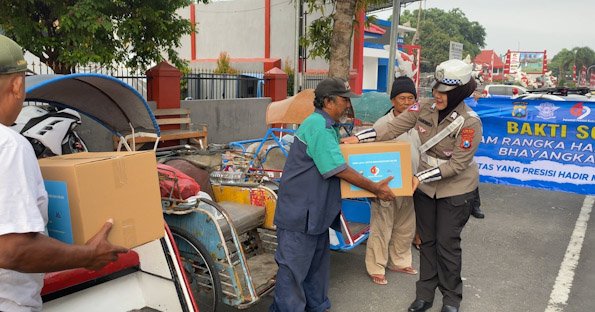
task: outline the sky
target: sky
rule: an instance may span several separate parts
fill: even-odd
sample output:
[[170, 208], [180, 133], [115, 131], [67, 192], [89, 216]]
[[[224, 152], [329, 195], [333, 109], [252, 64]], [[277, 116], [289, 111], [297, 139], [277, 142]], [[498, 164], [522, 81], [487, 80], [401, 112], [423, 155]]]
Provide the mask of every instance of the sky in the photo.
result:
[[[447, 11], [454, 8], [460, 8], [469, 20], [479, 22], [486, 30], [486, 45], [483, 49], [494, 50], [498, 54], [504, 54], [508, 49], [531, 52], [547, 50], [548, 59], [552, 57], [564, 48], [571, 49], [575, 47], [589, 47], [595, 51], [595, 0], [589, 0], [463, 0], [425, 0], [425, 8], [438, 8]], [[374, 15], [380, 18], [387, 19], [392, 13], [392, 8]], [[419, 8], [419, 2], [408, 3], [403, 10], [415, 10]]]

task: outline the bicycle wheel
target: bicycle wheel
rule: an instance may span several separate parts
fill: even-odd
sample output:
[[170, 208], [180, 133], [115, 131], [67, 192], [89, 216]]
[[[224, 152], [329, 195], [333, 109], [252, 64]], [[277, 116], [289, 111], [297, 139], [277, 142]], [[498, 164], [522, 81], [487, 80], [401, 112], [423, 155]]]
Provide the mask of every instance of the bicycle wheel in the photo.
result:
[[173, 226], [169, 226], [179, 251], [185, 272], [189, 281], [194, 298], [201, 312], [215, 312], [220, 304], [222, 293], [220, 279], [213, 262], [206, 248], [188, 232], [180, 228]]

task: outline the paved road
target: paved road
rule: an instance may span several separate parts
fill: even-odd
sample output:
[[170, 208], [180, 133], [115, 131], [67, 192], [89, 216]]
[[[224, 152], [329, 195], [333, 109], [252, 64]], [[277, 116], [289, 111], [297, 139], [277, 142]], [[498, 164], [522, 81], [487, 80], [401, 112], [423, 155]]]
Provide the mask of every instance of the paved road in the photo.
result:
[[[485, 220], [470, 219], [463, 233], [463, 260], [464, 296], [461, 310], [467, 312], [564, 312], [595, 311], [595, 270], [590, 269], [595, 267], [595, 226], [586, 213], [592, 207], [593, 196], [588, 199], [583, 195], [486, 184], [481, 184], [480, 189], [483, 209], [487, 215]], [[331, 311], [359, 312], [405, 311], [415, 295], [416, 276], [388, 272], [389, 285], [379, 286], [370, 282], [364, 267], [365, 246], [360, 246], [347, 253], [332, 253], [331, 285], [329, 295], [333, 305]], [[271, 298], [266, 296], [259, 304], [243, 311], [267, 311]], [[440, 311], [442, 297], [438, 292], [434, 306], [429, 312]], [[553, 306], [559, 308], [547, 310], [551, 297], [567, 305]], [[418, 254], [414, 251], [414, 266], [418, 268]], [[563, 269], [559, 282], [555, 283], [562, 265]], [[221, 311], [230, 312], [237, 311], [227, 307]], [[583, 206], [583, 215], [578, 218]], [[579, 227], [574, 231], [578, 219]], [[573, 244], [567, 254], [571, 240]]]

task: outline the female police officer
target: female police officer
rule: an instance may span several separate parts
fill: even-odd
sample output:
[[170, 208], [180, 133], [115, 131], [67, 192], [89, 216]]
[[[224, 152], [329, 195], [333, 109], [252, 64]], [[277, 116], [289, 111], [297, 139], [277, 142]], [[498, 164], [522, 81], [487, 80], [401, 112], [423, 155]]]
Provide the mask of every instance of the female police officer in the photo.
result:
[[417, 104], [391, 121], [361, 132], [343, 141], [347, 143], [390, 140], [412, 128], [417, 129], [422, 144], [419, 149], [421, 161], [418, 170], [413, 179], [414, 189], [418, 186], [414, 195], [417, 229], [422, 241], [420, 255], [420, 278], [416, 285], [416, 298], [407, 311], [427, 311], [433, 304], [435, 290], [438, 286], [443, 295], [443, 312], [458, 311], [462, 299], [461, 260], [461, 232], [470, 215], [474, 191], [478, 185], [478, 169], [473, 157], [482, 138], [482, 126], [477, 114], [462, 101], [475, 91], [476, 83], [472, 76], [472, 66], [460, 60], [450, 60], [437, 65], [433, 90], [435, 103], [422, 105]]

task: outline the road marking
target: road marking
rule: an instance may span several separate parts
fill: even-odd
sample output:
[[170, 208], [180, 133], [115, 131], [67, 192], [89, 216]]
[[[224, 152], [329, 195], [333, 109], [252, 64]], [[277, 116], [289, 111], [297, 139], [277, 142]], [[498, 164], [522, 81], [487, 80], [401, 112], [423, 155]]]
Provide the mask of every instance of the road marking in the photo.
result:
[[586, 196], [582, 207], [576, 222], [575, 227], [573, 232], [557, 277], [550, 296], [550, 299], [544, 312], [562, 312], [567, 304], [570, 291], [573, 281], [576, 267], [577, 267], [589, 219], [595, 200], [595, 196]]

